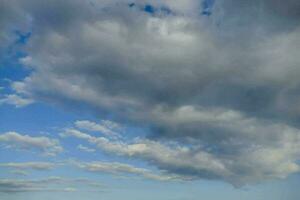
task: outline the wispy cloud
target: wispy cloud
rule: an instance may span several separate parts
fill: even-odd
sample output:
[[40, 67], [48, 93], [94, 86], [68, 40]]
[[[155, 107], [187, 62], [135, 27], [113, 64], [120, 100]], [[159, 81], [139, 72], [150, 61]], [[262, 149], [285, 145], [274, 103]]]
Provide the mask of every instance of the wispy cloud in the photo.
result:
[[0, 135], [0, 143], [1, 143], [20, 149], [39, 151], [48, 156], [53, 156], [63, 151], [63, 147], [62, 147], [57, 139], [52, 139], [47, 137], [41, 136], [43, 137], [36, 137], [28, 135], [23, 135], [16, 132], [7, 132]]
[[92, 153], [96, 151], [97, 150], [81, 145], [80, 143], [77, 147], [77, 149], [81, 150], [82, 151]]
[[[93, 188], [93, 185], [97, 183], [91, 180], [85, 179], [71, 179], [59, 177], [47, 177], [49, 178], [31, 180], [19, 179], [0, 179], [0, 193], [8, 193], [29, 192], [72, 192], [81, 191], [85, 189], [78, 189], [77, 186], [79, 185], [86, 184], [89, 188]], [[99, 188], [98, 191], [101, 191], [101, 188]]]
[[27, 171], [23, 170], [14, 170], [10, 171], [10, 173], [16, 175], [27, 176], [29, 173]]
[[26, 106], [31, 104], [34, 103], [34, 100], [27, 98], [21, 97], [20, 95], [14, 94], [8, 94], [10, 95], [5, 95], [5, 97], [1, 98], [0, 99], [0, 105], [3, 104], [8, 104], [13, 105], [18, 108]]
[[89, 131], [93, 131], [101, 133], [109, 137], [115, 137], [120, 136], [120, 132], [122, 129], [121, 125], [117, 123], [111, 121], [105, 120], [103, 120], [99, 123], [92, 122], [87, 120], [80, 120], [82, 121], [77, 121], [76, 120], [75, 125], [77, 128]]
[[[259, 120], [245, 117], [238, 113], [232, 111], [210, 110], [207, 114], [205, 110], [197, 112], [187, 108], [179, 111], [185, 113], [176, 113], [174, 120], [195, 120], [199, 123], [205, 122], [208, 126], [212, 122], [212, 127], [221, 128], [225, 131], [229, 129], [228, 136], [230, 139], [232, 134], [239, 134], [234, 138], [241, 137], [238, 141], [242, 141], [245, 138], [249, 143], [252, 139], [254, 144], [227, 143], [222, 144], [224, 151], [229, 148], [227, 145], [235, 145], [236, 152], [234, 157], [215, 155], [213, 151], [207, 149], [199, 144], [187, 146], [174, 142], [164, 142], [154, 141], [147, 139], [136, 138], [133, 143], [128, 143], [121, 140], [116, 141], [112, 141], [104, 137], [96, 137], [86, 133], [73, 129], [65, 129], [64, 136], [70, 136], [85, 140], [106, 152], [129, 157], [139, 158], [162, 169], [169, 174], [176, 174], [178, 179], [187, 180], [195, 179], [203, 177], [209, 179], [222, 179], [238, 186], [263, 180], [275, 178], [285, 178], [291, 173], [299, 172], [300, 168], [297, 162], [298, 148], [300, 144], [299, 131], [296, 129], [278, 124], [274, 124], [267, 122], [260, 122]], [[92, 171], [93, 168], [100, 171], [121, 171], [126, 169], [133, 172], [135, 169], [125, 165], [112, 165], [104, 163], [95, 163], [86, 166]], [[273, 137], [280, 137], [272, 142], [267, 139], [268, 136]], [[260, 140], [257, 134], [263, 134], [266, 141]], [[246, 173], [240, 175], [238, 171], [246, 169]], [[272, 145], [281, 145], [280, 149], [272, 147]], [[137, 169], [136, 173], [142, 174], [142, 170]], [[262, 142], [262, 145], [254, 146], [260, 142]], [[244, 163], [251, 163], [250, 167]], [[271, 164], [273, 169], [268, 169]], [[285, 143], [277, 143], [283, 141], [285, 141]], [[282, 135], [283, 131], [286, 134]]]
[[50, 170], [55, 168], [56, 164], [47, 162], [21, 162], [17, 163], [15, 162], [11, 162], [9, 163], [0, 163], [0, 167], [12, 168], [16, 169], [25, 170], [31, 169], [29, 170]]
[[161, 172], [159, 173], [152, 172], [151, 170], [143, 168], [134, 167], [134, 166], [122, 163], [114, 162], [103, 162], [98, 161], [94, 162], [88, 162], [90, 163], [84, 162], [77, 162], [76, 165], [83, 169], [91, 172], [100, 173], [109, 173], [117, 175], [121, 174], [124, 175], [137, 175], [147, 179], [150, 179], [160, 181], [162, 181], [181, 180], [183, 178], [176, 175], [165, 174]]

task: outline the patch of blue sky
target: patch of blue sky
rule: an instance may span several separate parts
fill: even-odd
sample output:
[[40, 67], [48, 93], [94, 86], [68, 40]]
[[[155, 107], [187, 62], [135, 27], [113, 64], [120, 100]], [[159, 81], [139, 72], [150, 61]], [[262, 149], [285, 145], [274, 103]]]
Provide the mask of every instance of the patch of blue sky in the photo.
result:
[[129, 7], [133, 7], [137, 4], [133, 3], [129, 3], [128, 5]]
[[[88, 120], [96, 123], [100, 122], [99, 116], [95, 116], [84, 112], [71, 112], [68, 110], [61, 107], [56, 107], [40, 102], [20, 108], [15, 108], [10, 105], [0, 105], [0, 133], [4, 133], [10, 131], [14, 131], [23, 134], [27, 134], [33, 137], [37, 137], [44, 136], [55, 139], [59, 139], [65, 150], [64, 152], [57, 154], [56, 159], [65, 160], [71, 158], [83, 161], [100, 161], [113, 162], [117, 160], [120, 162], [130, 162], [130, 164], [137, 164], [137, 162], [131, 160], [120, 156], [105, 153], [99, 150], [95, 153], [89, 153], [80, 150], [76, 147], [80, 144], [93, 149], [97, 149], [96, 145], [90, 145], [87, 141], [70, 137], [66, 138], [62, 138], [58, 135], [62, 133], [64, 128], [70, 128], [74, 127], [74, 122], [78, 120]], [[42, 159], [52, 159], [51, 157], [47, 158], [38, 152], [32, 153], [29, 151], [15, 151], [15, 149], [2, 149], [0, 155], [0, 162], [8, 162], [13, 157], [15, 161], [21, 162], [30, 161], [36, 161]], [[128, 126], [125, 123], [123, 132], [121, 133], [125, 142], [137, 136], [143, 137], [143, 134], [147, 136], [146, 129], [137, 127]], [[82, 129], [82, 131], [95, 136], [96, 137], [104, 136], [98, 132], [88, 132]]]
[[32, 32], [21, 32], [20, 30], [16, 30], [15, 33], [17, 37], [16, 41], [14, 42], [17, 44], [26, 45], [29, 40], [32, 34]]
[[[38, 133], [42, 131], [45, 132], [53, 130], [56, 127], [60, 127], [64, 126], [68, 122], [76, 120], [78, 116], [70, 112], [68, 112], [63, 109], [59, 109], [44, 103], [35, 103], [26, 107], [18, 108], [14, 108], [14, 106], [8, 105], [4, 105], [4, 104], [0, 106], [0, 132], [10, 131], [12, 130], [20, 132], [33, 132]], [[18, 126], [15, 126], [17, 122]]]
[[155, 13], [155, 9], [152, 5], [148, 4], [144, 6], [144, 11], [150, 13], [151, 14]]
[[212, 14], [213, 7], [215, 3], [215, 0], [203, 0], [202, 3], [202, 15], [209, 16]]
[[155, 13], [163, 14], [167, 15], [172, 14], [172, 10], [170, 8], [166, 7], [162, 6], [164, 7], [154, 7], [153, 5], [149, 4], [142, 5], [138, 5], [134, 3], [130, 3], [127, 5], [131, 8], [138, 7], [140, 10], [152, 15], [157, 14]]
[[16, 31], [12, 33], [15, 37], [15, 41], [14, 41], [6, 47], [3, 53], [0, 57], [0, 87], [2, 87], [2, 89], [0, 93], [6, 93], [11, 92], [9, 87], [10, 83], [10, 81], [15, 81], [24, 79], [27, 76], [32, 72], [29, 68], [26, 68], [19, 62], [21, 58], [27, 57], [27, 53], [22, 50], [22, 46], [26, 44], [30, 38], [31, 36], [31, 32], [23, 33], [19, 31]]
[[27, 68], [24, 68], [18, 61], [18, 60], [26, 55], [21, 52], [18, 52], [14, 55], [10, 57], [12, 58], [6, 59], [2, 59], [4, 60], [0, 61], [0, 87], [9, 86], [10, 81], [15, 81], [22, 80], [27, 76], [30, 74], [31, 70]]

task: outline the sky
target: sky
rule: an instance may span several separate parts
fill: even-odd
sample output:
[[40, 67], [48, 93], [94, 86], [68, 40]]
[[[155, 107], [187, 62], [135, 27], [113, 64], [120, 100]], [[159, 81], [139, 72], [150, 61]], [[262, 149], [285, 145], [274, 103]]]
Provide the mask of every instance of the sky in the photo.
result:
[[36, 0], [0, 0], [0, 200], [7, 200], [154, 200], [197, 200], [201, 199], [220, 200], [267, 200], [299, 200], [300, 168], [300, 59], [298, 51], [300, 47], [300, 4], [298, 0], [254, 0], [250, 1], [234, 0], [56, 0], [43, 1]]

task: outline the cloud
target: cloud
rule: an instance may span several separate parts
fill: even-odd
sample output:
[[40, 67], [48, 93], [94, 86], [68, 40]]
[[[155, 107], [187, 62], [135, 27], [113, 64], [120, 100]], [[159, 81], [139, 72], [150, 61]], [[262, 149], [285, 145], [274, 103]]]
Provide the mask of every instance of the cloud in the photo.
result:
[[[203, 123], [211, 128], [211, 135], [203, 136], [192, 137], [191, 141], [188, 146], [176, 140], [172, 140], [168, 139], [168, 142], [160, 142], [147, 139], [136, 138], [130, 143], [122, 141], [111, 141], [104, 137], [95, 137], [74, 129], [66, 129], [64, 136], [71, 136], [86, 140], [103, 151], [118, 155], [140, 159], [147, 162], [172, 175], [176, 174], [178, 179], [187, 180], [191, 180], [200, 178], [215, 179], [221, 179], [231, 183], [236, 186], [240, 186], [249, 183], [254, 183], [270, 179], [275, 179], [286, 178], [289, 174], [299, 172], [300, 168], [298, 164], [300, 141], [299, 130], [282, 125], [245, 117], [238, 112], [219, 110], [210, 110], [208, 114], [204, 110], [198, 112], [191, 110], [193, 108], [182, 108], [181, 113], [176, 113], [174, 120], [181, 120], [194, 121], [195, 124]], [[197, 137], [205, 138], [208, 143], [198, 142]], [[217, 130], [223, 129], [222, 134]], [[185, 110], [190, 115], [184, 114]], [[211, 145], [214, 141], [216, 146]], [[206, 126], [205, 130], [209, 130]], [[212, 135], [215, 131], [216, 135]]]
[[28, 174], [28, 172], [24, 170], [14, 170], [12, 171], [9, 172], [16, 175], [27, 176]]
[[64, 132], [59, 135], [62, 137], [64, 137], [73, 136], [77, 138], [91, 141], [95, 138], [94, 137], [90, 135], [84, 133], [78, 130], [69, 128], [66, 128]]
[[[201, 1], [192, 0], [184, 1], [130, 1], [139, 6], [129, 7], [127, 1], [96, 1], [92, 3], [78, 0], [54, 1], [42, 3], [35, 0], [23, 1], [13, 0], [6, 3], [1, 23], [5, 24], [2, 35], [7, 36], [9, 32], [7, 27], [12, 24], [21, 28], [30, 26], [34, 31], [25, 48], [28, 58], [20, 61], [33, 71], [24, 80], [13, 82], [13, 88], [23, 97], [76, 109], [86, 108], [98, 116], [110, 118], [149, 130], [147, 137], [125, 142], [119, 138], [113, 141], [106, 136], [111, 129], [103, 125], [88, 121], [77, 121], [78, 130], [71, 128], [65, 130], [65, 135], [71, 135], [87, 141], [105, 151], [124, 156], [134, 157], [148, 162], [167, 172], [200, 179], [202, 178], [224, 180], [234, 184], [246, 184], [276, 178], [282, 178], [299, 171], [299, 118], [300, 76], [298, 50], [300, 46], [299, 37], [299, 3], [295, 0], [288, 0], [283, 4], [278, 1], [264, 0], [243, 1], [233, 0], [216, 0], [210, 17], [201, 15]], [[167, 8], [172, 11], [168, 14], [154, 13], [150, 14], [138, 8], [148, 4], [156, 8]], [[102, 131], [104, 137], [96, 137], [81, 131]]]
[[30, 169], [35, 170], [50, 170], [56, 167], [54, 163], [44, 162], [25, 162], [15, 163], [9, 162], [11, 163], [0, 163], [0, 167], [15, 168], [15, 169], [24, 170]]
[[79, 150], [87, 152], [92, 153], [96, 151], [95, 149], [89, 148], [80, 144], [80, 145], [77, 146], [77, 150], [78, 148]]
[[16, 94], [8, 94], [10, 95], [6, 95], [4, 98], [0, 99], [0, 105], [3, 104], [8, 104], [13, 105], [18, 108], [21, 107], [23, 107], [31, 104], [35, 101], [31, 99], [24, 98]]
[[7, 132], [0, 135], [0, 143], [3, 143], [10, 146], [21, 149], [30, 150], [36, 150], [41, 152], [45, 155], [49, 156], [53, 156], [63, 151], [63, 147], [60, 145], [59, 141], [55, 139], [51, 139], [47, 137], [41, 136], [43, 137], [35, 137], [27, 135], [23, 135], [16, 132]]
[[122, 128], [120, 125], [114, 122], [106, 120], [102, 120], [100, 124], [86, 120], [80, 120], [82, 121], [77, 121], [75, 122], [75, 126], [81, 129], [91, 131], [99, 132], [107, 136], [114, 137], [120, 136], [119, 135], [119, 133]]
[[92, 187], [92, 184], [96, 183], [96, 182], [86, 179], [70, 179], [59, 177], [47, 177], [49, 178], [31, 180], [15, 179], [0, 179], [0, 193], [7, 193], [28, 192], [75, 192], [79, 190], [81, 190], [76, 188], [76, 187], [81, 184], [85, 184], [89, 186], [90, 187]]
[[130, 174], [142, 176], [144, 178], [160, 181], [180, 180], [183, 177], [179, 177], [175, 175], [162, 174], [158, 174], [154, 173], [147, 169], [134, 167], [134, 166], [126, 164], [114, 162], [91, 162], [87, 163], [81, 162], [83, 163], [77, 163], [78, 166], [83, 169], [88, 171], [97, 173], [98, 172], [116, 174], [114, 175], [122, 174], [126, 174], [124, 175]]

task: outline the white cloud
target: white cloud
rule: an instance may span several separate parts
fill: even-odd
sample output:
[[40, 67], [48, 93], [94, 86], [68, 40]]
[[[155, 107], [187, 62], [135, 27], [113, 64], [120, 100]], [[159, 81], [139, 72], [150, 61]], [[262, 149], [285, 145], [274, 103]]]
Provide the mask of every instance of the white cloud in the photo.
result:
[[159, 173], [155, 173], [147, 169], [134, 167], [134, 166], [122, 163], [114, 162], [91, 162], [87, 163], [81, 162], [82, 163], [77, 163], [78, 166], [83, 169], [92, 172], [98, 172], [116, 174], [114, 175], [123, 174], [132, 174], [141, 176], [144, 178], [161, 181], [179, 180], [184, 178], [183, 177], [179, 177], [176, 175], [171, 175]]
[[10, 95], [6, 95], [4, 98], [0, 99], [0, 105], [3, 104], [8, 104], [13, 105], [18, 108], [26, 106], [31, 104], [35, 101], [33, 100], [28, 98], [24, 98], [16, 94], [8, 94]]
[[95, 152], [97, 150], [81, 145], [80, 143], [77, 147], [78, 150], [79, 148], [79, 150], [91, 153]]
[[12, 162], [8, 163], [0, 163], [0, 167], [3, 167], [12, 168], [25, 170], [29, 169], [38, 170], [50, 170], [54, 168], [55, 168], [56, 164], [47, 162], [21, 162], [17, 163], [15, 162]]
[[80, 120], [82, 121], [77, 121], [75, 122], [75, 126], [81, 129], [91, 131], [99, 132], [107, 136], [111, 137], [115, 137], [119, 136], [119, 131], [122, 129], [120, 125], [114, 122], [106, 120], [102, 120], [100, 124], [86, 120]]
[[73, 136], [80, 139], [90, 140], [90, 141], [94, 139], [94, 137], [90, 135], [84, 133], [78, 130], [69, 128], [66, 128], [63, 133], [60, 134], [61, 137], [64, 137]]
[[63, 151], [63, 147], [60, 145], [59, 141], [55, 139], [51, 139], [47, 137], [41, 136], [43, 137], [35, 137], [27, 135], [23, 135], [16, 132], [7, 132], [0, 135], [0, 143], [4, 143], [5, 144], [16, 148], [28, 150], [37, 150], [43, 153], [44, 155], [53, 156]]

